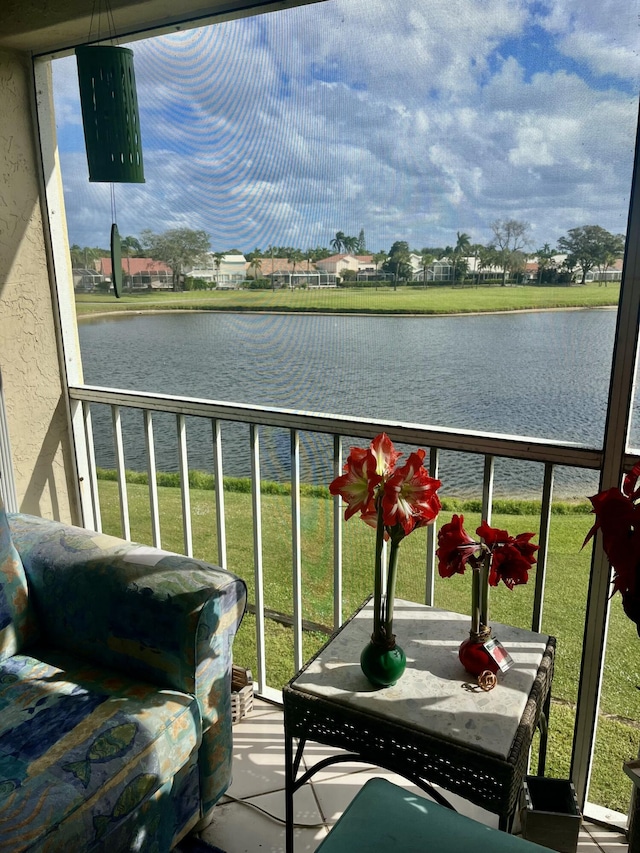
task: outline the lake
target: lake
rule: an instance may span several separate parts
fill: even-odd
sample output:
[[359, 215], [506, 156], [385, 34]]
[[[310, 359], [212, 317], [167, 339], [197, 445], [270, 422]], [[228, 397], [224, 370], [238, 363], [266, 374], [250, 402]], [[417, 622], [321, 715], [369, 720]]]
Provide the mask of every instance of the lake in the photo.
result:
[[[599, 447], [603, 435], [616, 314], [611, 308], [468, 316], [424, 317], [187, 313], [106, 317], [81, 322], [79, 329], [85, 381], [95, 385], [320, 412], [391, 419], [424, 424], [568, 440]], [[442, 494], [479, 495], [483, 460], [473, 455], [444, 453], [441, 463]], [[496, 494], [539, 494], [543, 466], [499, 459], [496, 469]], [[225, 475], [249, 475], [248, 427], [223, 424]], [[263, 478], [287, 479], [289, 438], [285, 430], [263, 430]], [[303, 480], [328, 483], [327, 437], [312, 434], [303, 438]], [[175, 418], [154, 416], [158, 469], [178, 471]], [[201, 419], [188, 420], [190, 467], [212, 471], [210, 428]], [[127, 468], [146, 470], [141, 413], [123, 412]], [[580, 498], [597, 490], [597, 474], [559, 467], [556, 477], [556, 495]], [[94, 407], [94, 427], [98, 465], [114, 468], [110, 419], [103, 407]]]

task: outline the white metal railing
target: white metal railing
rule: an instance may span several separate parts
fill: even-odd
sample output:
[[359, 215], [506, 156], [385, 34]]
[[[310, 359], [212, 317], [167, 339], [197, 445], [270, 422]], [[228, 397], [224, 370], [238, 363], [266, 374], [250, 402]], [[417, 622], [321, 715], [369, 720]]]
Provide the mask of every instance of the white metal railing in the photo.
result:
[[[335, 415], [327, 415], [190, 398], [81, 385], [69, 387], [72, 421], [84, 424], [82, 434], [87, 448], [82, 448], [78, 458], [86, 459], [88, 487], [80, 490], [81, 495], [91, 495], [95, 500], [83, 503], [84, 523], [100, 530], [100, 513], [90, 408], [93, 403], [110, 407], [123, 535], [129, 535], [129, 520], [120, 409], [129, 408], [143, 412], [149, 488], [149, 503], [153, 544], [161, 547], [158, 491], [156, 480], [153, 417], [155, 413], [172, 414], [176, 420], [185, 553], [193, 554], [187, 454], [187, 417], [208, 419], [212, 425], [218, 564], [227, 569], [226, 534], [224, 505], [221, 422], [231, 421], [248, 425], [253, 533], [255, 635], [257, 659], [255, 686], [258, 694], [278, 701], [280, 694], [267, 686], [266, 619], [274, 616], [265, 606], [261, 501], [261, 427], [275, 427], [288, 430], [290, 437], [292, 575], [293, 613], [284, 616], [293, 629], [295, 669], [303, 665], [303, 628], [307, 623], [303, 613], [301, 521], [300, 434], [306, 431], [333, 436], [332, 470], [335, 477], [342, 471], [343, 436], [369, 440], [383, 430], [397, 443], [429, 447], [429, 469], [432, 476], [438, 476], [441, 450], [479, 454], [485, 460], [482, 481], [482, 514], [490, 523], [494, 491], [494, 462], [501, 457], [541, 463], [544, 467], [541, 495], [539, 542], [531, 623], [532, 630], [541, 631], [546, 579], [555, 465], [598, 471], [602, 467], [602, 450], [567, 442], [517, 436], [508, 436]], [[334, 579], [333, 628], [337, 628], [343, 621], [341, 498], [333, 498], [333, 575]], [[427, 528], [425, 603], [434, 605], [436, 527]], [[625, 461], [630, 466], [635, 458], [628, 456]]]
[[[101, 529], [90, 407], [92, 403], [110, 406], [116, 464], [122, 535], [130, 538], [130, 527], [124, 458], [124, 445], [121, 422], [121, 407], [143, 411], [148, 474], [150, 513], [153, 545], [161, 546], [159, 505], [156, 476], [153, 415], [160, 412], [175, 415], [176, 423], [185, 554], [193, 555], [187, 447], [187, 417], [207, 418], [212, 423], [218, 564], [227, 569], [222, 456], [221, 421], [233, 421], [249, 424], [257, 653], [256, 690], [263, 694], [267, 692], [263, 551], [261, 513], [261, 472], [260, 431], [262, 427], [286, 428], [290, 433], [293, 613], [289, 614], [293, 628], [295, 669], [302, 665], [303, 607], [301, 537], [300, 433], [304, 431], [333, 435], [332, 469], [336, 477], [342, 470], [342, 435], [370, 440], [383, 429], [394, 442], [430, 447], [429, 464], [431, 476], [437, 476], [441, 449], [480, 454], [485, 458], [482, 488], [482, 515], [490, 522], [492, 509], [494, 460], [499, 456], [544, 463], [539, 544], [531, 629], [540, 631], [542, 621], [555, 464], [597, 470], [601, 463], [601, 451], [578, 444], [523, 437], [496, 435], [334, 415], [326, 415], [140, 392], [126, 391], [90, 386], [71, 386], [69, 392], [74, 417], [80, 416], [84, 425], [89, 486], [84, 492], [96, 497], [93, 505], [83, 507], [85, 525]], [[341, 499], [337, 496], [334, 500], [333, 546], [334, 578], [333, 627], [338, 627], [343, 620]], [[431, 527], [427, 530], [425, 604], [434, 604], [436, 530]]]

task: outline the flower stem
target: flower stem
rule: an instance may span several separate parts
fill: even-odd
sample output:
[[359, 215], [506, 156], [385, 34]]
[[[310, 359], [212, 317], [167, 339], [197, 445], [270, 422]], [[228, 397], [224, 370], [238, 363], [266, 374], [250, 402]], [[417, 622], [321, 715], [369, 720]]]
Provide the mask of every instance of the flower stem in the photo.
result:
[[381, 632], [382, 614], [382, 555], [384, 540], [384, 524], [381, 504], [378, 501], [377, 508], [376, 545], [375, 556], [374, 587], [374, 624], [373, 633], [375, 637], [380, 637]]
[[481, 574], [482, 569], [473, 567], [472, 572], [472, 588], [471, 611], [471, 631], [477, 635], [480, 631], [480, 623], [481, 619], [480, 614], [481, 585], [482, 581]]
[[387, 581], [385, 621], [384, 628], [387, 642], [391, 643], [393, 624], [393, 613], [398, 563], [399, 550], [400, 542], [392, 538], [389, 562]]
[[482, 561], [479, 572], [481, 580], [479, 605], [480, 611], [479, 616], [480, 626], [479, 630], [482, 632], [488, 627], [489, 615], [489, 586], [488, 582], [489, 570], [492, 555], [488, 552]]

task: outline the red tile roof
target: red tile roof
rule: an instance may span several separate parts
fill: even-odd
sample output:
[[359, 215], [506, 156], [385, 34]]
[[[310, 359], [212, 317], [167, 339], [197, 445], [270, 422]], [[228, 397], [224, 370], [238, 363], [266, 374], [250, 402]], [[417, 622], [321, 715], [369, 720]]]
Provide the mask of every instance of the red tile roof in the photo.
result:
[[[171, 268], [162, 262], [147, 258], [130, 258], [122, 257], [122, 267], [125, 274], [132, 275], [137, 275], [143, 273], [163, 273], [172, 274]], [[112, 271], [111, 258], [99, 258], [100, 265], [99, 270], [103, 276], [110, 277]]]

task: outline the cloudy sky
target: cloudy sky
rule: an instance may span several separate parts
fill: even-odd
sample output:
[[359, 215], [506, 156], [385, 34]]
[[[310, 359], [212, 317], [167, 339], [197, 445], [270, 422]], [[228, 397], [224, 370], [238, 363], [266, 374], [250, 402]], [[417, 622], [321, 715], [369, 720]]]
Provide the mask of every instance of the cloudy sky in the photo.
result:
[[[556, 242], [569, 228], [596, 223], [617, 234], [625, 231], [640, 87], [640, 35], [637, 0], [396, 0], [328, 0], [312, 5], [133, 43], [146, 177], [145, 185], [115, 185], [117, 221], [122, 236], [179, 227], [207, 230], [214, 250], [265, 248], [269, 245], [328, 246], [337, 230], [356, 236], [363, 227], [370, 251], [388, 250], [394, 240], [405, 240], [414, 248], [454, 244], [457, 230], [469, 233], [473, 242], [489, 242], [493, 220], [509, 217], [531, 223], [531, 249]], [[89, 183], [82, 131], [75, 58], [54, 60], [54, 90], [70, 242], [107, 247], [111, 221], [110, 185]]]

